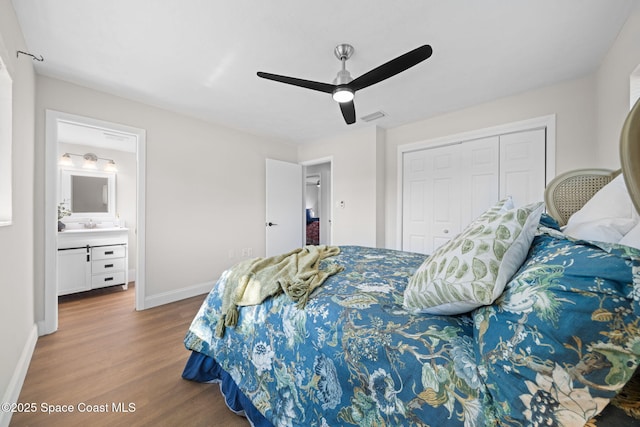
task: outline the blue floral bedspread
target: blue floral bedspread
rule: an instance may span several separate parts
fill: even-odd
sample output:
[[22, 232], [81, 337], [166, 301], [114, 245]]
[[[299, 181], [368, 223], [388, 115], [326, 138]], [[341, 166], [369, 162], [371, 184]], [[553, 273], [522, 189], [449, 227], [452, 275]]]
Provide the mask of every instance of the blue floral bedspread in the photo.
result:
[[227, 329], [222, 339], [215, 338], [214, 331], [220, 315], [220, 301], [227, 277], [224, 273], [196, 316], [185, 339], [186, 347], [214, 358], [233, 379], [240, 389], [272, 424], [279, 426], [337, 426], [341, 425], [414, 426], [484, 426], [481, 403], [484, 399], [484, 387], [477, 373], [473, 348], [473, 323], [470, 316], [417, 316], [408, 314], [402, 307], [403, 292], [410, 276], [425, 259], [424, 255], [390, 250], [343, 246], [339, 255], [322, 262], [337, 263], [345, 267], [345, 271], [329, 278], [316, 292], [304, 309], [298, 309], [284, 294], [266, 301], [259, 306], [241, 307], [238, 326]]
[[[346, 270], [329, 278], [314, 294], [305, 308], [300, 309], [283, 294], [259, 305], [241, 308], [237, 327], [227, 329], [223, 339], [214, 337], [227, 273], [223, 274], [194, 319], [185, 339], [186, 348], [215, 359], [247, 398], [274, 426], [494, 426], [606, 426], [605, 419], [592, 420], [630, 379], [640, 359], [640, 252], [620, 245], [605, 245], [572, 240], [556, 231], [546, 228], [535, 238], [526, 262], [511, 280], [504, 293], [493, 305], [479, 308], [468, 315], [452, 316], [411, 315], [402, 308], [403, 292], [410, 276], [425, 259], [424, 255], [383, 249], [343, 246], [339, 255], [322, 262], [342, 264]], [[636, 425], [634, 421], [617, 411], [615, 426]]]

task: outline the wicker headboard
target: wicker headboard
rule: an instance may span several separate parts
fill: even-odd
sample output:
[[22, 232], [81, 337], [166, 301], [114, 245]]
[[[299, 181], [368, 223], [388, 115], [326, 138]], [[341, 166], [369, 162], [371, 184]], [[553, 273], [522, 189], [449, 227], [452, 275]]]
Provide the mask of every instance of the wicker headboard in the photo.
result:
[[546, 206], [549, 214], [557, 221], [560, 226], [566, 225], [570, 216], [584, 206], [585, 203], [592, 198], [597, 191], [607, 184], [620, 173], [620, 170], [616, 171], [612, 171], [607, 169], [580, 169], [567, 172], [557, 176], [548, 185], [544, 194]]
[[640, 100], [638, 100], [627, 116], [621, 132], [620, 147], [621, 170], [615, 171], [604, 169], [581, 169], [564, 173], [554, 178], [547, 186], [544, 197], [548, 212], [562, 226], [566, 224], [570, 216], [578, 210], [601, 188], [622, 172], [625, 178], [626, 185], [636, 210], [640, 214]]

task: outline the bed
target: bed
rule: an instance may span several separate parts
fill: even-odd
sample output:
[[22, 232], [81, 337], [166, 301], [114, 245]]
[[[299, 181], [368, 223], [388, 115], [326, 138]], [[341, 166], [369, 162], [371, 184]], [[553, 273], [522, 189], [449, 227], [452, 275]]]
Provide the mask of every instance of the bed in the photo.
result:
[[[296, 300], [285, 286], [257, 303], [230, 305], [229, 301], [250, 290], [246, 280], [241, 288], [235, 267], [223, 273], [195, 317], [183, 341], [190, 354], [182, 376], [188, 380], [219, 383], [229, 409], [245, 416], [253, 426], [583, 426], [640, 426], [640, 376], [635, 373], [640, 361], [640, 224], [637, 212], [640, 199], [640, 107], [636, 105], [625, 122], [621, 139], [622, 174], [592, 170], [558, 178], [548, 187], [546, 203], [554, 206], [545, 213], [541, 203], [515, 208], [507, 198], [495, 204], [459, 235], [429, 256], [387, 249], [341, 246], [331, 255], [314, 260], [315, 274], [328, 273], [306, 293], [308, 300]], [[576, 209], [577, 222], [561, 218], [554, 208], [568, 197], [558, 190], [556, 196], [550, 190], [565, 187], [576, 176], [595, 176], [601, 182]], [[233, 312], [233, 321], [220, 328]]]

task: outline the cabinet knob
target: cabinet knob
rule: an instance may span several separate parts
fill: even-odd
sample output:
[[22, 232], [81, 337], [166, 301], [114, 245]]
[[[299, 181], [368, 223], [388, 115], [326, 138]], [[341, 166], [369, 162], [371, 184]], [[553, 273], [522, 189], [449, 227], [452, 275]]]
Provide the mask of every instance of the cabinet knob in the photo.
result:
[[444, 234], [448, 234], [449, 232], [449, 230], [448, 229], [444, 229], [443, 232]]

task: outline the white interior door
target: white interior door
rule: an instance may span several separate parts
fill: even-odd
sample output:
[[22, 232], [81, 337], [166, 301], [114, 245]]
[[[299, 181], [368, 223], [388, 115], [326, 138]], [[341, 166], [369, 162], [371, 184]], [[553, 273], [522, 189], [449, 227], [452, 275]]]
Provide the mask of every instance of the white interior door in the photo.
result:
[[528, 131], [518, 132], [500, 136], [500, 197], [512, 196], [515, 205], [519, 206], [544, 200], [544, 192], [546, 179], [545, 172], [546, 155], [545, 150], [546, 133], [545, 129], [537, 129]]
[[428, 158], [429, 150], [422, 150], [420, 151], [404, 153], [403, 160], [403, 225], [402, 250], [407, 251], [421, 253], [426, 253], [426, 240], [429, 234], [426, 211], [428, 207], [427, 202], [427, 196], [432, 190], [427, 188], [431, 182], [429, 175]]
[[499, 136], [493, 136], [472, 141], [462, 148], [462, 167], [461, 176], [463, 180], [461, 196], [461, 216], [460, 223], [463, 227], [470, 223], [498, 201], [499, 189]]
[[458, 196], [461, 182], [460, 175], [460, 144], [452, 145], [408, 153], [404, 154], [403, 211], [403, 250], [408, 251], [429, 254], [435, 249], [456, 235], [460, 228], [460, 201]]
[[287, 252], [293, 249], [303, 246], [303, 214], [304, 210], [303, 197], [303, 174], [301, 165], [272, 159], [266, 159], [266, 219], [265, 223], [266, 233], [266, 257], [272, 256]]
[[450, 146], [441, 147], [431, 150], [433, 155], [432, 171], [433, 175], [433, 192], [426, 197], [429, 208], [426, 212], [431, 212], [430, 224], [431, 236], [427, 241], [426, 253], [431, 254], [436, 249], [446, 243], [460, 232], [461, 181], [461, 144], [455, 144]]

